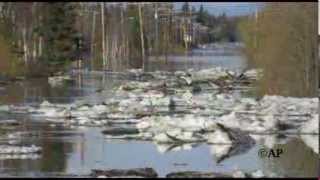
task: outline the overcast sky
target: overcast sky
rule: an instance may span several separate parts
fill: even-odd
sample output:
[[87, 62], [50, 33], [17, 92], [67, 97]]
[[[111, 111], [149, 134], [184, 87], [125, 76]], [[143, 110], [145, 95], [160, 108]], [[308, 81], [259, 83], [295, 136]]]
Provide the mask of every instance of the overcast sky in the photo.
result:
[[[198, 10], [201, 4], [202, 4], [205, 9], [208, 10], [209, 13], [217, 15], [221, 14], [225, 12], [227, 16], [233, 16], [250, 14], [254, 12], [256, 7], [260, 7], [261, 5], [261, 3], [253, 2], [189, 2], [190, 5], [195, 6]], [[180, 9], [182, 5], [185, 2], [177, 2], [175, 3], [176, 9]]]

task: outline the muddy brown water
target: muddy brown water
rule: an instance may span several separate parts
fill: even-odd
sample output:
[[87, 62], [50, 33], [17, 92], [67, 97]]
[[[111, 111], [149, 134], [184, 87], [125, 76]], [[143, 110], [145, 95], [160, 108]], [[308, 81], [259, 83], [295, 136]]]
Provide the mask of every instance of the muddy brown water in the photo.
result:
[[[84, 176], [90, 173], [91, 169], [95, 169], [153, 167], [161, 177], [171, 172], [191, 170], [196, 171], [230, 172], [237, 169], [249, 172], [260, 169], [265, 173], [277, 176], [317, 177], [318, 173], [318, 155], [313, 152], [310, 147], [306, 146], [303, 141], [297, 138], [292, 138], [285, 143], [278, 145], [286, 151], [280, 158], [262, 158], [258, 156], [258, 150], [265, 146], [257, 144], [245, 153], [230, 157], [219, 163], [212, 152], [212, 146], [205, 144], [195, 144], [183, 148], [177, 147], [168, 152], [164, 152], [167, 147], [159, 146], [151, 142], [139, 141], [112, 140], [105, 138], [101, 132], [104, 128], [96, 127], [65, 127], [61, 125], [56, 125], [40, 120], [35, 121], [25, 115], [12, 115], [0, 112], [0, 119], [18, 119], [23, 123], [15, 131], [31, 132], [37, 135], [26, 136], [18, 140], [1, 139], [0, 144], [12, 143], [25, 144], [34, 144], [42, 147], [43, 151], [38, 159], [0, 159], [0, 177], [14, 177], [19, 176], [38, 177], [59, 175], [77, 175]], [[100, 88], [109, 89], [116, 87], [123, 81], [106, 75], [89, 73], [85, 75], [73, 75], [77, 81], [73, 84], [66, 84], [61, 87], [50, 87], [46, 79], [39, 79], [15, 83], [0, 89], [0, 104], [36, 104], [46, 100], [52, 103], [70, 103], [77, 99], [85, 97], [94, 103], [113, 95], [107, 91], [103, 95], [95, 91]], [[246, 67], [245, 59], [238, 53], [230, 54], [216, 53], [212, 50], [196, 50], [194, 54], [175, 56], [169, 56], [167, 60], [162, 60], [148, 64], [147, 69], [151, 71], [158, 70], [183, 70], [191, 68], [198, 69], [219, 66], [240, 71]]]

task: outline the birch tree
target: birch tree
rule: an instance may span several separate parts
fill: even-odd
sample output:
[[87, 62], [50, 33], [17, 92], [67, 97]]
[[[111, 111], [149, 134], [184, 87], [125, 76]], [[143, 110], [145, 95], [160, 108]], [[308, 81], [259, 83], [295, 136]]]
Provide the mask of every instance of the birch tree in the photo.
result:
[[105, 15], [104, 6], [104, 2], [101, 2], [100, 7], [101, 5], [101, 18], [102, 34], [102, 53], [103, 63], [103, 67], [107, 66], [106, 65], [106, 49], [105, 45], [106, 47], [105, 42], [106, 41], [105, 37], [106, 39], [105, 34], [105, 21], [104, 19]]
[[140, 33], [141, 47], [142, 63], [142, 69], [145, 70], [145, 54], [144, 39], [143, 23], [143, 22], [141, 6], [141, 4], [138, 4], [139, 12], [139, 17]]

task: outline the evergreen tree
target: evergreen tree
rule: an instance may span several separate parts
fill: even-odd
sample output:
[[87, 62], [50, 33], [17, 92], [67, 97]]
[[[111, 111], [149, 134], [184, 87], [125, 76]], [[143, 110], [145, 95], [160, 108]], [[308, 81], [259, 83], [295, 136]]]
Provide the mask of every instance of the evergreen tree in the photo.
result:
[[191, 9], [192, 13], [196, 13], [196, 9], [193, 5], [192, 7], [192, 11]]
[[182, 5], [182, 9], [181, 9], [183, 13], [188, 13], [190, 9], [189, 4], [190, 3], [186, 2]]
[[204, 9], [203, 5], [201, 5], [197, 14], [196, 19], [197, 22], [203, 24], [201, 25], [209, 26], [210, 22], [210, 19], [214, 18], [214, 16], [210, 16], [210, 15], [207, 10]]
[[41, 60], [46, 64], [52, 67], [62, 66], [67, 64], [75, 58], [76, 53], [79, 48], [78, 44], [79, 38], [79, 34], [75, 28], [75, 20], [76, 16], [75, 5], [72, 3], [58, 3], [46, 3], [44, 6], [44, 18], [40, 28], [38, 28], [39, 34], [43, 35], [44, 41], [44, 45], [43, 54]]
[[203, 5], [201, 5], [198, 12], [196, 19], [197, 22], [203, 24], [205, 23], [205, 13]]

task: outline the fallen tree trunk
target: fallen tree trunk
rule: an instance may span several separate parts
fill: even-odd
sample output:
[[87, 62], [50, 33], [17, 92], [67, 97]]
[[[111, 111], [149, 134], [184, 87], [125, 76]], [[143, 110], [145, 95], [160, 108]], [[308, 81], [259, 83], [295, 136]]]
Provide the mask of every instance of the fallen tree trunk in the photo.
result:
[[112, 135], [116, 135], [131, 134], [138, 134], [139, 132], [140, 131], [136, 128], [130, 127], [126, 128], [120, 127], [109, 127], [102, 131], [103, 134]]
[[134, 177], [155, 178], [159, 176], [158, 175], [154, 169], [150, 168], [137, 168], [133, 169], [120, 169], [102, 170], [92, 170], [91, 176], [94, 177], [104, 176], [109, 177], [125, 177], [129, 176]]
[[180, 172], [173, 172], [166, 175], [166, 178], [208, 178], [225, 177], [232, 177], [231, 175], [221, 174], [223, 173], [206, 172], [189, 171], [184, 171]]

